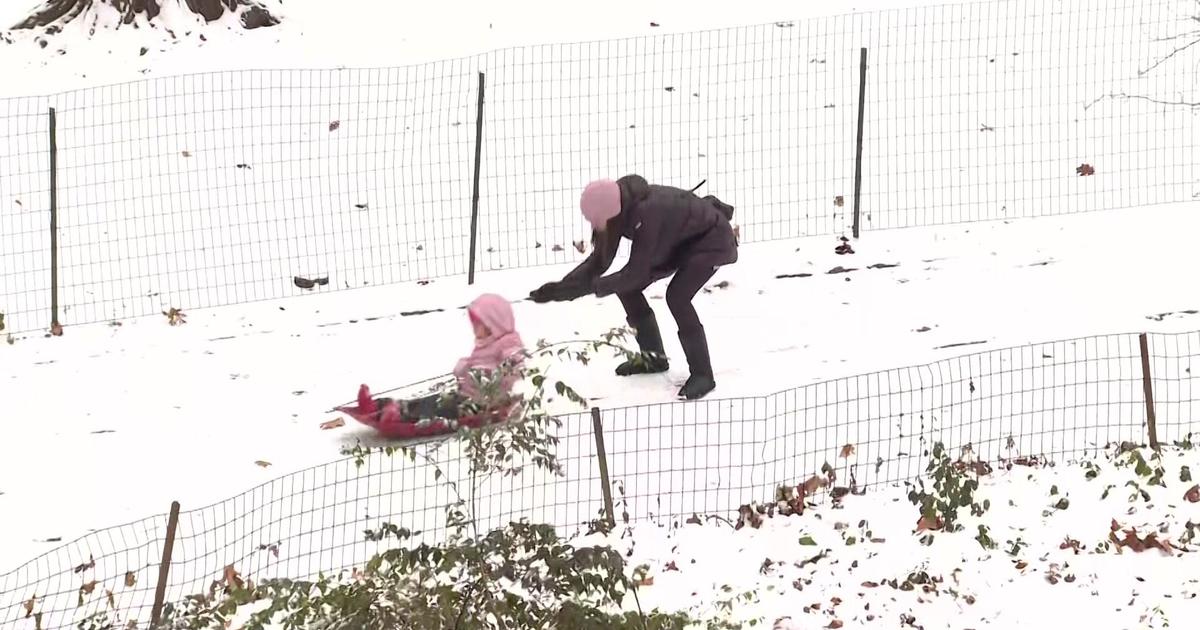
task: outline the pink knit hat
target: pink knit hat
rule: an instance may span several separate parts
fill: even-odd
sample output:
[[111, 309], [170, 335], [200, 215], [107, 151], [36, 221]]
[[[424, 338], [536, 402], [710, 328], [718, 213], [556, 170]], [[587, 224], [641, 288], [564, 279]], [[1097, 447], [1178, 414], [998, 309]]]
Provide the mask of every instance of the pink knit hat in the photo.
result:
[[615, 181], [608, 179], [602, 179], [589, 183], [585, 188], [580, 199], [580, 207], [583, 215], [595, 229], [602, 229], [608, 221], [619, 214], [621, 210], [620, 188]]

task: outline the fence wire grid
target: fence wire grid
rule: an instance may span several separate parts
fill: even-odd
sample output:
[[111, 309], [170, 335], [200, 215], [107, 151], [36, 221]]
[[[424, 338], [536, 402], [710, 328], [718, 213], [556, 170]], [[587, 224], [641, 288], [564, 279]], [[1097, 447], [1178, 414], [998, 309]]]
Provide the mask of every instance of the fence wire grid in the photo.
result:
[[[996, 0], [605, 41], [531, 46], [400, 68], [220, 72], [160, 78], [39, 97], [0, 100], [0, 305], [11, 333], [43, 330], [50, 324], [49, 108], [56, 108], [60, 323], [71, 325], [301, 295], [294, 278], [328, 281], [317, 290], [342, 290], [470, 273], [475, 149], [481, 150], [475, 271], [577, 262], [588, 235], [576, 207], [579, 189], [590, 179], [636, 172], [657, 183], [702, 189], [734, 205], [743, 242], [848, 233], [853, 222], [859, 97], [864, 99], [860, 224], [866, 230], [1039, 216], [1187, 201], [1200, 194], [1196, 117], [1200, 104], [1195, 0]], [[860, 85], [861, 49], [867, 49], [865, 85]]]
[[[654, 405], [600, 411], [606, 459], [619, 521], [625, 513], [631, 523], [679, 524], [696, 514], [735, 518], [739, 505], [771, 499], [778, 484], [798, 484], [830, 462], [839, 476], [867, 490], [921, 476], [934, 441], [955, 452], [969, 444], [982, 460], [1042, 455], [1056, 461], [1092, 456], [1111, 442], [1147, 443], [1147, 414], [1138, 334], [1113, 334], [1001, 349], [799, 387], [760, 397]], [[453, 442], [443, 442], [430, 455], [441, 465], [442, 478], [424, 458], [370, 455], [358, 465], [353, 457], [283, 476], [223, 502], [180, 513], [166, 590], [168, 603], [204, 591], [232, 565], [245, 579], [308, 578], [361, 566], [390, 543], [366, 541], [364, 532], [388, 522], [420, 532], [415, 541], [438, 544], [446, 533], [444, 508], [456, 498], [446, 482], [467, 488], [469, 467]], [[0, 628], [34, 628], [26, 610], [38, 615], [43, 629], [68, 628], [90, 615], [104, 613], [119, 624], [148, 621], [166, 534], [166, 514], [90, 534], [48, 553], [0, 577]], [[555, 525], [564, 537], [583, 532], [603, 513], [603, 490], [590, 414], [563, 416], [557, 452], [565, 474], [553, 476], [527, 469], [517, 476], [486, 480], [478, 486], [476, 518], [481, 532], [521, 519]], [[1157, 433], [1162, 444], [1184, 440], [1200, 430], [1200, 378], [1191, 367], [1200, 361], [1200, 332], [1147, 335]], [[855, 448], [853, 458], [839, 457], [844, 444]]]

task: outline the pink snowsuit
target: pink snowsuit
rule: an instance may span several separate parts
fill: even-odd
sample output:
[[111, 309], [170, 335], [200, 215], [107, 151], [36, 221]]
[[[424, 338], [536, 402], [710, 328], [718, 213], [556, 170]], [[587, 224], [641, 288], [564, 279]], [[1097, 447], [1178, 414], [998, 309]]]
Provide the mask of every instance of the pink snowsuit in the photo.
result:
[[499, 384], [504, 393], [510, 393], [513, 386], [519, 378], [518, 367], [524, 364], [525, 350], [523, 341], [515, 329], [515, 318], [510, 303], [502, 297], [494, 294], [483, 294], [474, 300], [467, 308], [470, 318], [484, 324], [491, 333], [487, 338], [477, 339], [472, 353], [458, 361], [452, 373], [457, 379], [460, 392], [465, 396], [475, 398], [480, 394], [472, 381], [469, 371], [475, 369], [494, 371], [504, 362], [508, 361], [508, 371]]

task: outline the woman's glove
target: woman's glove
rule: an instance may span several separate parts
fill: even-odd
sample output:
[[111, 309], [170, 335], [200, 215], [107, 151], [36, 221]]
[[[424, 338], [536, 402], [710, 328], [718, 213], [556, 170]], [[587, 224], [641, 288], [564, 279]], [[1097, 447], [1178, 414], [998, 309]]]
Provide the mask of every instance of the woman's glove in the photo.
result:
[[558, 301], [556, 297], [559, 292], [560, 282], [549, 282], [534, 290], [529, 293], [529, 298], [536, 303], [544, 303], [554, 301]]
[[592, 288], [585, 283], [564, 283], [560, 281], [549, 282], [530, 292], [529, 296], [532, 301], [539, 303], [566, 301], [570, 301], [593, 293]]

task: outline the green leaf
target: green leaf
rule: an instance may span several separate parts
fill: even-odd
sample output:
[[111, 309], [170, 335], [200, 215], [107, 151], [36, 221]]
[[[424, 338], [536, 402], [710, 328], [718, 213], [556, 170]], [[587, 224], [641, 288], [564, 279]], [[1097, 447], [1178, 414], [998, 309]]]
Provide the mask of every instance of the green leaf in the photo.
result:
[[815, 540], [809, 535], [805, 535], [799, 539], [799, 544], [805, 546], [815, 546], [816, 544]]

